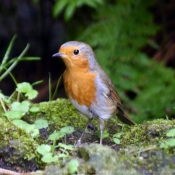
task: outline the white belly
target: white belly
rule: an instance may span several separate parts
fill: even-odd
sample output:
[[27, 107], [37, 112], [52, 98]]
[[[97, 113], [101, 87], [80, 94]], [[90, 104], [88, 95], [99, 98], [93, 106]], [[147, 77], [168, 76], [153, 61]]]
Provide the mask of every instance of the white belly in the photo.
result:
[[72, 99], [70, 99], [72, 104], [73, 104], [73, 107], [74, 105], [76, 109], [85, 116], [90, 118], [91, 116], [90, 110], [85, 106], [84, 105], [80, 105], [77, 103], [78, 102]]

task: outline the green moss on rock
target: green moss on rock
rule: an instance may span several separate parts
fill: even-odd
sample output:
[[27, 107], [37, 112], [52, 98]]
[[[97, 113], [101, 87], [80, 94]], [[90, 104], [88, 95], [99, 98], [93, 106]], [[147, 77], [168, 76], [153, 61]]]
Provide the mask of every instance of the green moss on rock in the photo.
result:
[[126, 151], [121, 150], [117, 152], [108, 146], [104, 146], [97, 144], [92, 144], [88, 145], [84, 145], [77, 148], [77, 157], [71, 157], [69, 160], [65, 161], [60, 165], [53, 165], [47, 166], [45, 170], [44, 175], [56, 175], [60, 174], [65, 175], [70, 175], [70, 169], [69, 165], [72, 160], [75, 160], [79, 163], [74, 173], [75, 174], [81, 174], [85, 175], [94, 174], [98, 175], [109, 174], [119, 175], [142, 174], [160, 174], [162, 175], [167, 173], [171, 175], [174, 171], [173, 161], [173, 157], [168, 156], [159, 150], [154, 151], [154, 150], [149, 151], [146, 155], [139, 155], [135, 156]]
[[65, 126], [69, 126], [70, 125], [75, 127], [76, 128], [83, 128], [86, 122], [87, 122], [87, 118], [86, 117], [82, 117], [77, 111], [74, 106], [73, 107], [69, 100], [65, 99], [57, 99], [57, 100], [49, 102], [42, 102], [38, 104], [34, 104], [35, 107], [36, 105], [40, 109], [38, 113], [31, 116], [29, 117], [31, 118], [24, 118], [28, 121], [32, 123], [37, 119], [39, 118], [46, 119], [51, 127], [48, 128], [53, 132], [55, 130], [61, 130], [59, 129]]
[[[55, 165], [47, 166], [44, 175], [51, 175], [49, 174], [56, 175], [60, 174], [65, 175], [69, 175], [70, 173], [69, 162], [74, 159], [78, 160], [78, 165], [77, 170], [73, 173], [76, 174], [84, 174], [82, 175], [95, 174], [100, 175], [104, 174], [108, 174], [123, 175], [131, 173], [139, 174], [132, 166], [128, 167], [127, 160], [129, 163], [128, 157], [130, 156], [121, 156], [117, 154], [114, 150], [107, 146], [102, 146], [98, 144], [92, 144], [83, 146], [77, 148], [77, 157], [73, 157], [68, 160], [60, 165]], [[133, 161], [129, 162], [132, 163], [132, 162]]]
[[33, 170], [37, 169], [43, 165], [44, 165], [40, 160], [40, 156], [37, 152], [36, 149], [37, 145], [38, 145], [36, 141], [32, 139], [30, 135], [28, 134], [23, 130], [17, 127], [12, 123], [8, 121], [4, 118], [0, 118], [0, 155], [2, 164], [9, 169], [15, 170], [15, 168], [20, 166], [23, 170], [29, 171], [31, 167], [32, 171]]
[[[65, 160], [59, 165], [51, 165], [46, 168], [45, 174], [70, 174], [69, 163], [71, 160], [75, 159], [80, 163], [77, 169], [77, 173], [88, 174], [88, 173], [103, 174], [105, 173], [122, 174], [133, 172], [137, 174], [145, 172], [149, 173], [158, 171], [160, 166], [161, 173], [166, 168], [170, 171], [173, 166], [172, 162], [175, 156], [172, 153], [171, 157], [166, 155], [164, 150], [160, 149], [160, 141], [165, 138], [167, 131], [175, 126], [175, 120], [165, 120], [161, 119], [147, 122], [129, 127], [124, 127], [118, 124], [116, 117], [113, 117], [106, 122], [106, 128], [111, 135], [104, 140], [104, 144], [112, 145], [111, 136], [117, 132], [123, 133], [120, 139], [120, 144], [117, 149], [118, 153], [107, 146], [102, 146], [98, 144], [92, 144], [84, 146], [78, 148], [76, 156], [71, 157], [67, 160]], [[22, 170], [27, 171], [41, 169], [46, 165], [41, 162], [41, 158], [36, 149], [39, 144], [48, 142], [47, 138], [34, 139], [23, 130], [18, 128], [4, 118], [0, 118], [0, 156], [4, 166], [8, 169], [16, 170], [15, 168], [20, 166]], [[53, 131], [58, 130], [65, 126], [72, 126], [76, 129], [83, 129], [88, 119], [86, 117], [82, 117], [72, 105], [69, 100], [63, 99], [59, 99], [51, 102], [44, 102], [37, 104], [31, 104], [39, 107], [39, 112], [27, 114], [23, 119], [29, 123], [34, 123], [36, 119], [46, 119], [49, 124], [48, 128], [46, 129], [48, 133], [52, 133]], [[92, 135], [85, 135], [89, 142], [93, 142], [97, 140], [97, 136], [91, 139]], [[98, 120], [93, 120], [95, 125], [98, 126]], [[75, 143], [76, 139], [72, 142]], [[82, 142], [88, 142], [86, 140]], [[168, 163], [168, 169], [166, 166]]]
[[136, 125], [128, 128], [124, 128], [122, 132], [123, 132], [121, 140], [121, 146], [123, 147], [127, 147], [128, 145], [132, 146], [131, 145], [139, 147], [139, 148], [144, 147], [148, 147], [152, 145], [156, 145], [160, 144], [160, 140], [165, 137], [166, 133], [169, 129], [174, 128], [175, 124], [175, 120], [168, 120], [162, 119], [159, 119], [155, 120], [146, 122], [143, 124]]

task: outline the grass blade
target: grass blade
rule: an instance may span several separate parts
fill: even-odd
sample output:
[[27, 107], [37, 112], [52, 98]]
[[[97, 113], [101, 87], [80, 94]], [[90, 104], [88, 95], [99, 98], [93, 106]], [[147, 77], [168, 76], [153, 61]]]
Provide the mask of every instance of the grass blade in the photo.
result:
[[52, 97], [52, 101], [54, 99], [58, 90], [60, 84], [62, 80], [62, 77], [64, 76], [61, 75], [58, 80], [54, 93]]
[[[16, 65], [27, 51], [29, 48], [29, 44], [27, 44], [27, 45], [23, 51], [17, 58], [14, 62], [6, 71], [3, 75], [1, 75], [0, 80], [1, 82], [3, 78], [4, 79], [9, 73], [10, 71], [11, 73], [11, 71]], [[3, 66], [3, 68], [4, 68], [4, 67]]]
[[4, 56], [2, 60], [2, 62], [0, 68], [0, 73], [2, 70], [4, 65], [7, 61], [9, 57], [9, 55], [11, 51], [12, 47], [17, 36], [15, 35], [14, 35], [11, 41], [10, 42], [10, 43]]
[[51, 80], [51, 76], [49, 72], [49, 101], [51, 101], [52, 97], [52, 89]]
[[38, 81], [33, 83], [32, 86], [34, 86], [42, 83], [43, 81], [44, 80], [40, 80]]

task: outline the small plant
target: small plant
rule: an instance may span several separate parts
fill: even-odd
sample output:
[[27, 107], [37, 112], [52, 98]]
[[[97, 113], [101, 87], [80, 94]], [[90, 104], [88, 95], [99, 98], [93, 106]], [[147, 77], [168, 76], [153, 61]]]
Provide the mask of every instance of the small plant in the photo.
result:
[[[16, 89], [15, 90], [10, 97], [6, 96], [0, 90], [0, 101], [2, 108], [4, 112], [2, 116], [6, 117], [9, 121], [15, 125], [31, 135], [31, 138], [37, 138], [39, 135], [39, 130], [43, 128], [47, 128], [48, 124], [47, 120], [39, 119], [32, 124], [27, 123], [27, 122], [21, 119], [25, 116], [39, 112], [39, 107], [31, 104], [30, 100], [34, 99], [39, 93], [32, 87], [42, 81], [39, 81], [33, 84], [26, 82], [18, 83], [13, 75], [11, 71], [16, 65], [19, 61], [26, 60], [38, 60], [38, 57], [23, 57], [23, 56], [29, 48], [29, 44], [20, 55], [19, 57], [11, 59], [12, 60], [8, 61], [10, 52], [12, 48], [14, 42], [17, 36], [14, 36], [8, 48], [0, 66], [0, 81], [4, 79], [9, 73], [13, 80], [16, 85]], [[68, 126], [60, 129], [60, 131], [54, 132], [49, 136], [48, 141], [52, 141], [52, 145], [44, 144], [38, 146], [37, 150], [42, 156], [42, 162], [49, 163], [53, 162], [58, 164], [61, 159], [69, 157], [69, 150], [73, 151], [73, 145], [66, 145], [66, 134], [70, 134], [74, 131], [73, 127]], [[58, 81], [56, 89], [53, 96], [50, 92], [50, 100], [53, 99], [60, 83], [61, 76]], [[56, 146], [58, 139], [62, 139], [63, 143], [59, 143]], [[71, 164], [70, 165], [70, 172], [74, 172], [76, 168], [72, 169]], [[59, 148], [57, 153], [54, 149]]]
[[[34, 124], [29, 124], [26, 122], [22, 120], [21, 120], [26, 114], [35, 113], [39, 111], [39, 108], [35, 106], [32, 106], [31, 108], [31, 102], [30, 104], [29, 99], [32, 99], [36, 97], [38, 93], [37, 91], [33, 89], [32, 85], [26, 82], [22, 82], [24, 83], [18, 83], [17, 86], [16, 91], [14, 91], [18, 93], [16, 101], [12, 102], [11, 103], [11, 98], [8, 97], [3, 95], [4, 94], [0, 93], [0, 98], [1, 104], [3, 108], [5, 113], [4, 114], [7, 118], [7, 119], [12, 121], [13, 124], [31, 134], [32, 138], [38, 137], [39, 135], [39, 129], [48, 127], [48, 124], [46, 120], [41, 120], [43, 119], [36, 120]], [[27, 99], [24, 98], [24, 100], [20, 102], [19, 101], [19, 100], [21, 96], [27, 97]], [[7, 110], [5, 106], [9, 106], [9, 110]]]
[[160, 148], [164, 148], [165, 149], [169, 148], [173, 148], [173, 151], [175, 151], [174, 147], [175, 149], [175, 128], [172, 129], [170, 129], [166, 134], [166, 135], [168, 138], [169, 139], [162, 140], [160, 143]]
[[[40, 145], [37, 149], [38, 152], [43, 156], [41, 160], [46, 163], [53, 163], [51, 162], [59, 163], [59, 159], [64, 158], [68, 158], [69, 156], [69, 150], [73, 151], [74, 150], [73, 145], [67, 145], [62, 143], [58, 143], [58, 145], [56, 145], [56, 141], [66, 136], [66, 134], [70, 134], [73, 133], [74, 129], [73, 127], [69, 126], [65, 127], [64, 127], [59, 131], [57, 131], [51, 134], [48, 139], [49, 140], [53, 141], [53, 145], [44, 144]], [[56, 154], [55, 151], [56, 148], [59, 148], [59, 154]]]
[[[18, 127], [23, 129], [28, 133], [30, 133], [32, 137], [37, 137], [39, 134], [39, 129], [38, 127], [40, 122], [40, 127], [46, 127], [47, 120], [46, 122], [45, 120], [45, 125], [41, 126], [43, 122], [44, 121], [38, 120], [34, 122], [37, 122], [33, 124], [29, 124], [22, 120], [20, 119], [25, 115], [31, 113], [39, 112], [39, 108], [34, 106], [32, 108], [31, 105], [30, 100], [36, 97], [38, 93], [37, 91], [33, 89], [33, 85], [37, 84], [42, 82], [40, 81], [37, 82], [32, 85], [29, 83], [25, 82], [21, 83], [17, 83], [16, 79], [15, 78], [11, 72], [14, 67], [16, 66], [19, 61], [25, 61], [38, 60], [41, 58], [37, 57], [24, 57], [25, 54], [29, 48], [28, 44], [25, 49], [23, 51], [17, 58], [13, 58], [9, 61], [9, 56], [13, 45], [16, 38], [16, 34], [12, 39], [4, 56], [1, 63], [0, 64], [0, 81], [1, 81], [9, 74], [12, 78], [17, 87], [10, 97], [6, 96], [1, 92], [0, 93], [0, 102], [2, 107], [4, 111], [4, 116], [10, 121]], [[17, 94], [17, 95], [16, 99], [14, 96]], [[19, 99], [21, 98], [22, 100]]]
[[[107, 130], [105, 129], [103, 133], [103, 139], [110, 137], [109, 136], [109, 134]], [[100, 138], [100, 131], [97, 132], [97, 137]]]
[[122, 133], [117, 133], [113, 135], [113, 142], [116, 144], [120, 144], [120, 139], [122, 135]]
[[68, 164], [68, 169], [70, 174], [76, 174], [76, 173], [78, 169], [79, 163], [76, 159], [72, 159]]
[[[38, 93], [37, 91], [33, 89], [33, 87], [28, 83], [24, 82], [22, 83], [18, 83], [17, 85], [16, 92], [18, 93], [17, 97], [17, 101], [15, 101], [11, 103], [10, 102], [9, 98], [6, 97], [2, 94], [0, 94], [2, 99], [7, 103], [8, 102], [10, 110], [7, 111], [5, 108], [5, 113], [4, 115], [10, 120], [12, 120], [12, 123], [16, 125], [18, 127], [24, 130], [28, 133], [30, 133], [33, 138], [39, 136], [39, 129], [48, 127], [48, 124], [46, 120], [41, 120], [43, 119], [36, 120], [34, 124], [29, 124], [26, 122], [20, 119], [27, 114], [34, 113], [39, 111], [39, 108], [34, 106], [31, 107], [31, 103], [28, 101], [30, 99], [32, 99], [36, 97]], [[20, 95], [22, 96], [24, 95], [28, 100], [27, 100], [26, 100], [19, 102]], [[5, 106], [4, 104], [3, 106]], [[3, 101], [2, 102], [3, 104]]]
[[[17, 87], [14, 93], [9, 97], [5, 96], [1, 91], [0, 94], [0, 101], [2, 106], [5, 113], [5, 116], [9, 119], [18, 119], [22, 118], [22, 116], [30, 110], [33, 111], [33, 112], [39, 110], [35, 108], [29, 108], [30, 106], [30, 104], [28, 100], [30, 100], [36, 97], [38, 93], [37, 91], [33, 89], [32, 85], [29, 85], [31, 84], [25, 82], [21, 83], [17, 83], [17, 82], [12, 73], [11, 74], [12, 69], [16, 66], [19, 61], [25, 61], [38, 60], [41, 58], [37, 57], [24, 57], [25, 54], [29, 48], [29, 45], [27, 45], [25, 49], [23, 51], [17, 58], [13, 58], [10, 60], [9, 61], [9, 56], [13, 45], [16, 38], [16, 34], [12, 39], [9, 45], [0, 65], [0, 81], [1, 81], [9, 74], [12, 78]], [[24, 94], [24, 96], [28, 98], [27, 99], [26, 102], [24, 99], [22, 102], [18, 102], [20, 101], [20, 96], [24, 97], [23, 96], [22, 94]], [[12, 98], [16, 92], [18, 93], [16, 101], [14, 99], [12, 102]], [[7, 105], [10, 110], [7, 111], [6, 107]], [[34, 84], [42, 83], [39, 81]]]
[[44, 144], [40, 145], [37, 149], [38, 153], [39, 153], [43, 156], [41, 160], [46, 163], [50, 163], [55, 162], [56, 163], [57, 162], [58, 164], [59, 160], [57, 155], [54, 155], [53, 157], [51, 150], [51, 146], [49, 145]]
[[[29, 83], [24, 82], [22, 83], [18, 83], [17, 85], [16, 92], [18, 93], [16, 101], [12, 102], [11, 102], [10, 98], [5, 98], [5, 96], [3, 96], [3, 94], [0, 95], [4, 97], [2, 98], [7, 100], [4, 100], [11, 103], [9, 109], [10, 107], [10, 111], [7, 111], [5, 114], [5, 115], [7, 118], [16, 119], [21, 119], [25, 114], [31, 110], [31, 112], [35, 112], [39, 111], [39, 108], [35, 107], [30, 109], [30, 102], [27, 100], [32, 99], [35, 98], [37, 96], [38, 92], [35, 90], [33, 88]], [[23, 101], [19, 102], [20, 96], [24, 96], [23, 95], [27, 97], [27, 98], [28, 99]]]
[[16, 84], [16, 81], [12, 74], [11, 73], [12, 69], [17, 65], [19, 61], [27, 61], [40, 60], [40, 58], [38, 57], [24, 57], [24, 56], [28, 50], [29, 48], [29, 44], [27, 44], [27, 45], [23, 51], [17, 58], [13, 58], [10, 60], [9, 61], [9, 56], [13, 45], [16, 38], [16, 34], [12, 39], [4, 56], [1, 63], [0, 64], [0, 83], [9, 73], [10, 75]]

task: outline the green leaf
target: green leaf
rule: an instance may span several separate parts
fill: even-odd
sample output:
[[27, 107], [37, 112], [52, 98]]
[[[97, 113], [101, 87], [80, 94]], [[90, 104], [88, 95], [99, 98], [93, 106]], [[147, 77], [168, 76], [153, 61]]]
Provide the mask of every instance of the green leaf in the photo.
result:
[[46, 163], [58, 162], [58, 155], [52, 156], [52, 154], [51, 153], [47, 153], [47, 154], [43, 156], [41, 160]]
[[22, 129], [26, 129], [24, 128], [28, 127], [29, 124], [26, 122], [22, 120], [13, 120], [12, 123], [16, 125], [18, 127]]
[[120, 144], [120, 139], [116, 138], [113, 138], [114, 143], [119, 144]]
[[62, 154], [58, 154], [58, 158], [68, 158], [70, 156], [68, 154], [60, 153]]
[[78, 171], [79, 163], [76, 159], [72, 159], [68, 164], [68, 169], [70, 174], [74, 174]]
[[59, 150], [68, 157], [69, 157], [69, 152], [65, 149], [60, 147]]
[[123, 133], [117, 133], [113, 135], [113, 138], [120, 138]]
[[39, 111], [39, 108], [35, 106], [32, 106], [29, 110], [29, 111], [34, 113]]
[[17, 86], [16, 91], [23, 93], [26, 93], [32, 90], [33, 89], [30, 83], [26, 82], [21, 82], [23, 83], [18, 83]]
[[63, 10], [68, 3], [70, 1], [66, 0], [60, 0], [56, 2], [53, 8], [53, 16], [55, 17], [59, 15]]
[[33, 124], [29, 124], [25, 126], [27, 127], [22, 129], [26, 130], [26, 132], [30, 134], [32, 137], [33, 138], [37, 138], [39, 135], [39, 130], [35, 128], [35, 125]]
[[18, 119], [22, 118], [25, 113], [22, 111], [7, 111], [5, 114], [6, 117], [14, 120], [14, 119]]
[[[106, 138], [110, 137], [109, 136], [109, 134], [107, 130], [105, 129], [103, 132], [103, 139]], [[98, 138], [99, 136], [99, 139], [101, 134], [99, 130], [97, 133]]]
[[35, 90], [33, 88], [30, 83], [24, 82], [22, 83], [18, 83], [17, 86], [16, 90], [19, 92], [24, 93], [25, 93], [25, 97], [26, 96], [30, 99], [31, 99], [35, 98], [38, 94], [39, 93]]
[[0, 94], [0, 98], [6, 103], [10, 103], [10, 101], [8, 97], [1, 93]]
[[169, 147], [175, 147], [175, 139], [173, 138], [169, 138], [171, 139], [167, 139], [161, 142], [160, 147], [161, 148], [165, 148], [165, 149]]
[[11, 105], [12, 109], [11, 111], [7, 111], [5, 114], [6, 117], [13, 119], [18, 119], [22, 118], [25, 114], [27, 112], [28, 112], [30, 104], [28, 101], [22, 101], [21, 103], [19, 102], [13, 102]]
[[71, 1], [73, 2], [69, 3], [65, 11], [65, 20], [69, 20], [73, 15], [75, 10], [76, 10], [76, 5], [75, 1]]
[[[94, 8], [98, 7], [96, 6], [100, 4], [96, 2], [98, 1], [92, 0], [94, 1], [90, 0], [92, 1], [87, 0], [85, 1], [82, 3], [81, 2], [81, 6], [84, 5], [86, 5], [90, 7]], [[81, 0], [79, 1], [82, 2]], [[80, 4], [80, 3], [79, 2], [79, 4]]]
[[35, 99], [33, 98], [37, 97], [38, 93], [36, 90], [31, 90], [24, 95], [30, 99]]
[[17, 111], [21, 111], [25, 113], [29, 111], [29, 109], [30, 103], [27, 101], [22, 101], [21, 103], [19, 102], [13, 102], [11, 106], [12, 108], [12, 110]]
[[68, 145], [61, 143], [60, 143], [57, 145], [67, 150], [74, 150], [74, 146], [72, 145]]
[[65, 133], [58, 131], [56, 132], [55, 132], [50, 135], [49, 136], [48, 140], [50, 140], [54, 141], [59, 139], [65, 136]]
[[26, 131], [33, 137], [31, 138], [38, 138], [40, 134], [38, 129], [34, 128], [36, 126], [31, 126], [30, 130]]
[[108, 138], [109, 136], [109, 134], [107, 130], [104, 130], [103, 134], [103, 138]]
[[5, 95], [1, 93], [0, 94], [0, 98], [4, 100], [5, 99]]
[[36, 85], [41, 84], [43, 81], [44, 80], [40, 80], [35, 82], [32, 84], [32, 87]]
[[34, 124], [35, 124], [35, 128], [38, 129], [47, 128], [48, 127], [48, 123], [47, 120], [41, 119], [37, 119], [39, 120], [36, 120]]
[[26, 122], [22, 120], [14, 120], [12, 121], [13, 123], [14, 124], [18, 127], [24, 130], [32, 136], [32, 138], [35, 138], [39, 136], [39, 130], [35, 128], [35, 125], [33, 124], [29, 124]]
[[56, 2], [53, 9], [53, 15], [54, 17], [58, 16], [65, 8], [65, 12], [64, 14], [65, 20], [70, 20], [74, 13], [77, 9], [78, 8], [82, 6], [86, 6], [85, 5], [93, 8], [97, 8], [99, 5], [103, 3], [103, 0], [76, 0], [72, 1], [68, 0], [60, 0]]
[[51, 146], [46, 144], [41, 144], [41, 145], [37, 147], [37, 152], [43, 155], [50, 153], [51, 149]]
[[169, 148], [168, 147], [165, 141], [162, 141], [160, 144], [160, 148], [167, 149], [165, 148]]
[[61, 128], [60, 131], [67, 134], [70, 134], [74, 132], [74, 128], [71, 126], [68, 126]]
[[168, 137], [175, 137], [175, 129], [172, 129], [168, 131], [166, 135]]

